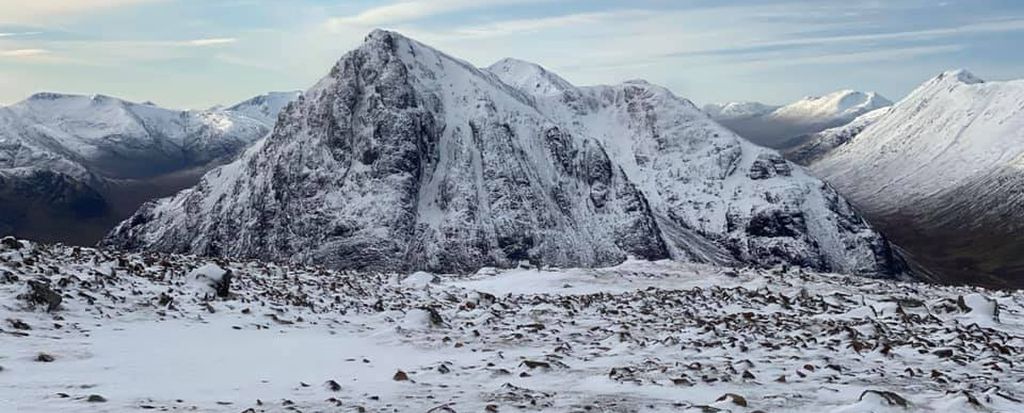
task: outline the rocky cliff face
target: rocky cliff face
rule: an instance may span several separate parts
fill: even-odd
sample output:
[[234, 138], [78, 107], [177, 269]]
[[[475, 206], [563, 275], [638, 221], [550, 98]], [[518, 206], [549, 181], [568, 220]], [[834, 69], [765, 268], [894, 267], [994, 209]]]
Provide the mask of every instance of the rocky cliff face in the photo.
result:
[[718, 263], [768, 265], [785, 264], [845, 272], [892, 274], [902, 271], [884, 242], [834, 191], [769, 150], [748, 143], [715, 123], [689, 102], [642, 80], [613, 86], [579, 88], [536, 65], [509, 59], [483, 70], [395, 33], [375, 30], [361, 47], [345, 55], [326, 76], [280, 116], [274, 131], [235, 162], [208, 173], [196, 187], [147, 205], [109, 234], [104, 244], [132, 250], [155, 250], [324, 264], [335, 268], [470, 271], [483, 266], [510, 266], [523, 259], [555, 265], [595, 266], [620, 262], [629, 255], [650, 259], [671, 258]]

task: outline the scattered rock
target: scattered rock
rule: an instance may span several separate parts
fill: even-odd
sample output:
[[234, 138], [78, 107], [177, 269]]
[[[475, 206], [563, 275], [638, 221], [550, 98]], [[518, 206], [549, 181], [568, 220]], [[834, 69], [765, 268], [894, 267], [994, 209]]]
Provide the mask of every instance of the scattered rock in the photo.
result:
[[38, 353], [37, 358], [36, 356], [35, 361], [40, 362], [53, 362], [55, 359], [55, 357], [46, 353]]
[[31, 330], [31, 326], [23, 321], [19, 319], [10, 319], [10, 318], [6, 320], [13, 328], [20, 330]]
[[523, 360], [520, 365], [525, 366], [531, 369], [540, 368], [548, 369], [551, 368], [551, 364], [546, 362], [540, 361], [527, 360]]
[[409, 379], [407, 373], [401, 370], [399, 370], [394, 374], [393, 379], [395, 381], [408, 381]]
[[100, 395], [96, 394], [92, 394], [85, 400], [88, 402], [92, 402], [96, 403], [97, 402], [101, 403], [103, 402], [107, 402], [107, 399]]
[[858, 400], [862, 401], [867, 395], [875, 395], [888, 404], [894, 406], [899, 406], [904, 408], [909, 407], [909, 402], [901, 396], [893, 392], [876, 390], [865, 390], [860, 396]]
[[748, 405], [747, 401], [744, 397], [737, 394], [731, 393], [727, 393], [716, 399], [716, 402], [729, 401], [736, 405], [743, 407], [747, 407]]
[[46, 281], [34, 280], [28, 280], [29, 292], [21, 297], [33, 304], [46, 306], [48, 312], [56, 311], [59, 307], [63, 299], [61, 295], [52, 289]]
[[17, 250], [21, 249], [22, 245], [17, 239], [12, 236], [4, 236], [0, 241], [0, 246], [1, 246], [7, 249], [13, 250]]
[[334, 380], [330, 380], [326, 381], [324, 385], [328, 390], [336, 392], [341, 390], [342, 388], [340, 384]]

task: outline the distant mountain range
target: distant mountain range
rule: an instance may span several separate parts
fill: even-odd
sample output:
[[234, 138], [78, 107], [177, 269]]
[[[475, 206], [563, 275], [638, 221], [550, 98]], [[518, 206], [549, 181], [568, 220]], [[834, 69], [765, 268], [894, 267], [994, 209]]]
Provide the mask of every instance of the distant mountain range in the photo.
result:
[[808, 97], [784, 106], [775, 106], [754, 102], [735, 102], [723, 104], [708, 104], [703, 109], [717, 121], [750, 141], [766, 147], [783, 150], [791, 149], [804, 143], [810, 135], [826, 129], [845, 125], [859, 116], [877, 109], [889, 106], [893, 103], [875, 92], [862, 92], [850, 90], [842, 90], [818, 97]]
[[227, 109], [184, 111], [167, 109], [148, 103], [135, 103], [103, 95], [86, 96], [51, 93], [38, 93], [21, 102], [0, 109], [0, 213], [0, 232], [42, 240], [93, 244], [115, 223], [129, 214], [147, 199], [168, 195], [193, 184], [206, 170], [231, 159], [243, 149], [270, 131], [277, 111], [296, 96], [296, 92], [271, 94], [254, 98]]
[[488, 266], [511, 267], [522, 261], [561, 266], [593, 266], [620, 263], [628, 256], [649, 259], [670, 258], [727, 265], [792, 266], [879, 276], [897, 276], [904, 270], [887, 243], [835, 191], [771, 150], [750, 143], [716, 123], [691, 103], [658, 86], [639, 80], [611, 86], [577, 87], [536, 64], [506, 58], [484, 70], [391, 31], [373, 31], [359, 48], [344, 55], [323, 79], [282, 112], [272, 133], [231, 163], [208, 172], [195, 187], [147, 204], [109, 234], [103, 245], [128, 250], [176, 252], [319, 264], [342, 269], [465, 272]]

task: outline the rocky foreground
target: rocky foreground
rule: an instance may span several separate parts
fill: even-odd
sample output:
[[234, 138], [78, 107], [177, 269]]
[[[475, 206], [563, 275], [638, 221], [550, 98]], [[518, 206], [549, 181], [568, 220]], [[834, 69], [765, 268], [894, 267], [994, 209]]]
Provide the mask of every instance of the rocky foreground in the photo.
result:
[[793, 271], [734, 270], [665, 261], [630, 261], [609, 269], [482, 270], [472, 276], [343, 273], [314, 268], [196, 258], [191, 256], [127, 254], [84, 248], [39, 245], [7, 238], [0, 247], [0, 411], [317, 411], [476, 412], [540, 411], [853, 412], [956, 411], [1015, 412], [1024, 410], [1024, 293], [916, 284]]

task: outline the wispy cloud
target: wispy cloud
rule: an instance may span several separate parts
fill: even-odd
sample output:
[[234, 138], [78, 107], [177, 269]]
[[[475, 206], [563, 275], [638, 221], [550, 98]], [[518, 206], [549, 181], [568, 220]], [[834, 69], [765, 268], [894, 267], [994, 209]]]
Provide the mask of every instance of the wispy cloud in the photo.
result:
[[38, 31], [34, 31], [32, 32], [0, 32], [0, 38], [5, 38], [25, 36], [29, 36], [41, 34], [43, 33]]
[[364, 27], [405, 22], [442, 14], [465, 10], [481, 9], [500, 5], [526, 2], [532, 0], [405, 0], [365, 10], [353, 16], [336, 17], [330, 18], [328, 24], [333, 27], [354, 26]]
[[13, 49], [11, 50], [0, 50], [0, 57], [11, 57], [18, 58], [39, 56], [43, 55], [47, 55], [51, 53], [51, 50], [41, 49]]
[[815, 53], [799, 56], [781, 53], [753, 58], [745, 58], [737, 63], [748, 65], [757, 68], [795, 66], [845, 64], [854, 63], [883, 62], [899, 62], [931, 55], [938, 55], [959, 52], [965, 49], [965, 45], [959, 44], [907, 47], [897, 47], [855, 52], [839, 52], [833, 51], [821, 53]]
[[933, 40], [953, 36], [1007, 32], [1024, 31], [1024, 19], [1009, 19], [983, 21], [966, 24], [916, 30], [875, 33], [826, 36], [805, 36], [797, 38], [780, 37], [776, 39], [746, 43], [733, 43], [723, 47], [700, 48], [675, 52], [668, 55], [675, 56], [727, 53], [755, 52], [766, 49], [806, 46], [816, 46], [846, 43], [860, 43], [890, 41], [916, 41]]
[[201, 39], [197, 39], [186, 41], [179, 44], [189, 46], [207, 46], [222, 45], [229, 44], [237, 42], [237, 38], [205, 38]]
[[94, 11], [114, 9], [121, 7], [137, 5], [143, 3], [155, 2], [164, 0], [5, 0], [0, 2], [0, 22], [9, 23], [37, 23], [42, 19], [71, 16]]
[[482, 25], [457, 27], [445, 32], [447, 36], [462, 37], [489, 37], [504, 36], [584, 25], [589, 25], [624, 19], [631, 19], [639, 17], [650, 16], [653, 12], [645, 10], [627, 10], [625, 11], [578, 13], [547, 17], [498, 21]]

